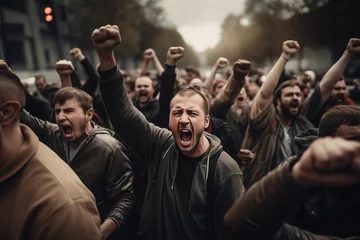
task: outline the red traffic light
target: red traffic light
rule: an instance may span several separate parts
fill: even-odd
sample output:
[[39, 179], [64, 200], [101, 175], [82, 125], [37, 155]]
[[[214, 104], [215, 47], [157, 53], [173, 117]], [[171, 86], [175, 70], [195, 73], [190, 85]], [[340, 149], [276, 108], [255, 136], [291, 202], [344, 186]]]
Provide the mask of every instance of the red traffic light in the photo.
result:
[[45, 7], [44, 9], [44, 13], [48, 15], [52, 13], [52, 11], [53, 11], [51, 7]]
[[51, 15], [47, 15], [45, 18], [45, 19], [47, 22], [51, 22], [53, 20], [53, 16]]

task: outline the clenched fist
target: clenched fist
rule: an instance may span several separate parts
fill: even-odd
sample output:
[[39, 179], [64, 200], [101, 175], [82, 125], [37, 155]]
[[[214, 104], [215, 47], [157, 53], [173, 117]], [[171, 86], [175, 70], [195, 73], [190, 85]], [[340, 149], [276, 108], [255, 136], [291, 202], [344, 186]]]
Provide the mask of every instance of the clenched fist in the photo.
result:
[[167, 59], [166, 64], [173, 66], [174, 66], [178, 63], [176, 62], [181, 59], [184, 55], [184, 48], [179, 46], [180, 47], [170, 47], [167, 53]]
[[229, 66], [229, 62], [228, 59], [221, 57], [216, 61], [215, 67], [216, 66], [217, 69], [225, 68], [225, 67]]
[[69, 76], [74, 70], [74, 68], [71, 61], [63, 60], [61, 60], [57, 62], [55, 67], [57, 72], [60, 76]]
[[92, 41], [93, 45], [99, 54], [102, 53], [112, 53], [112, 52], [115, 48], [115, 47], [119, 45], [121, 41], [121, 38], [119, 29], [117, 25], [107, 25], [94, 30], [92, 34]]
[[156, 55], [155, 51], [154, 50], [150, 48], [150, 49], [145, 50], [143, 53], [143, 58], [144, 60], [148, 60], [153, 59]]
[[252, 164], [254, 160], [255, 156], [256, 155], [249, 150], [245, 149], [240, 149], [239, 154], [238, 152], [238, 157], [240, 160], [240, 165], [242, 166], [246, 166]]
[[339, 138], [332, 138], [328, 137], [315, 141], [305, 152], [300, 159], [294, 166], [292, 170], [292, 174], [296, 182], [301, 185], [308, 187], [327, 186], [343, 186], [355, 184], [360, 182], [360, 143], [358, 142], [350, 141]]
[[233, 66], [233, 73], [235, 77], [241, 77], [246, 76], [249, 72], [251, 67], [251, 63], [249, 61], [241, 59], [240, 59], [236, 61]]
[[283, 42], [283, 54], [284, 54], [288, 57], [290, 57], [298, 53], [300, 49], [300, 46], [297, 41], [290, 40]]
[[0, 71], [5, 72], [12, 72], [11, 68], [9, 67], [5, 61], [0, 59]]
[[77, 61], [81, 61], [86, 57], [82, 54], [81, 49], [78, 48], [74, 48], [70, 50], [70, 53], [73, 58], [79, 60]]
[[356, 38], [351, 38], [353, 39], [350, 39], [348, 44], [347, 47], [347, 51], [352, 54], [353, 53], [360, 53], [360, 39]]

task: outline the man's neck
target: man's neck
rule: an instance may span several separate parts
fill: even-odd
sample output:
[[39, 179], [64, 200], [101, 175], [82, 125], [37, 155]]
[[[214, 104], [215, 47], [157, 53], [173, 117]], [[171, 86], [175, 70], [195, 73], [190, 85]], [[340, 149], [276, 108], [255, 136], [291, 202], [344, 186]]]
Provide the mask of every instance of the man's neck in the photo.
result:
[[17, 125], [11, 128], [5, 129], [3, 129], [3, 133], [2, 137], [5, 138], [4, 135], [7, 138], [2, 140], [2, 146], [1, 161], [4, 161], [12, 156], [17, 155], [19, 150], [24, 143], [25, 140], [21, 130], [18, 124]]
[[142, 102], [144, 103], [140, 102], [139, 101], [139, 105], [141, 108], [145, 108], [148, 104], [148, 102]]
[[279, 115], [281, 123], [285, 126], [289, 127], [291, 126], [293, 122], [293, 118], [288, 118], [286, 117], [282, 114]]

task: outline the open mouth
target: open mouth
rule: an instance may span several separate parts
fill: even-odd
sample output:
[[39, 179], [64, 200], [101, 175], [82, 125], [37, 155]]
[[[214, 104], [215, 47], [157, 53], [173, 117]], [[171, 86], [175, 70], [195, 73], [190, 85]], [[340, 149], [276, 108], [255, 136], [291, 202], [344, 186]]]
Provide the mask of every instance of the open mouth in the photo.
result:
[[298, 108], [298, 102], [291, 102], [289, 105], [290, 108]]
[[140, 91], [139, 94], [140, 97], [147, 97], [148, 95], [147, 91]]
[[191, 130], [185, 129], [181, 129], [180, 132], [180, 140], [183, 145], [187, 145], [191, 143], [190, 142], [192, 138], [192, 134]]
[[61, 127], [66, 138], [67, 137], [73, 132], [73, 131], [72, 127], [68, 125], [62, 125]]

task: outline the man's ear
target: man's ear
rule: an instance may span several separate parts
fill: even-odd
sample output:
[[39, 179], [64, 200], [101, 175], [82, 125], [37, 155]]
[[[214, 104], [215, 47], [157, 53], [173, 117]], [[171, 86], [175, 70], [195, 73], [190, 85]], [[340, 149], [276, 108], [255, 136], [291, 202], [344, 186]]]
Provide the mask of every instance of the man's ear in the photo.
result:
[[1, 107], [0, 112], [0, 121], [2, 125], [7, 125], [12, 123], [18, 120], [22, 109], [21, 104], [17, 101], [8, 101]]
[[205, 120], [205, 129], [209, 127], [210, 123], [210, 115], [206, 115]]
[[94, 111], [93, 108], [90, 108], [86, 113], [86, 121], [88, 122], [92, 120], [94, 115]]

